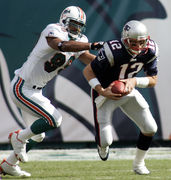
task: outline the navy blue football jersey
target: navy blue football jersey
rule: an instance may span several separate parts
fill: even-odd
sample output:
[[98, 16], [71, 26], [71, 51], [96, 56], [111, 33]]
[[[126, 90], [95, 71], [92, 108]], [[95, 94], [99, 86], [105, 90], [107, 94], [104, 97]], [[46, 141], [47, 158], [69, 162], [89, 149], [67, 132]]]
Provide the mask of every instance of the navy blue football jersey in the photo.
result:
[[110, 40], [105, 43], [98, 53], [97, 57], [91, 62], [91, 66], [93, 70], [93, 71], [103, 87], [105, 88], [109, 86], [109, 84], [115, 80], [131, 78], [136, 76], [138, 72], [139, 72], [143, 69], [146, 75], [152, 76], [157, 75], [157, 63], [158, 49], [157, 45], [153, 40], [149, 40], [148, 47], [147, 49], [143, 51], [135, 57], [132, 56], [127, 50], [123, 44], [121, 40]]

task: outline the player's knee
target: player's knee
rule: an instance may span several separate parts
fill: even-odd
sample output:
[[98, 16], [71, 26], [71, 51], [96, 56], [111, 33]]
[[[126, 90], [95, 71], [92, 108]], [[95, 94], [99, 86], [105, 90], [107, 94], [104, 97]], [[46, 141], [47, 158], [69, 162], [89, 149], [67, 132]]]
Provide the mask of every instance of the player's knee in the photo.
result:
[[54, 114], [55, 123], [56, 127], [59, 127], [61, 125], [62, 121], [62, 115], [58, 112]]
[[150, 130], [152, 134], [155, 134], [156, 133], [158, 128], [156, 122], [151, 128]]
[[38, 142], [42, 142], [45, 137], [45, 133], [40, 133], [42, 134], [38, 134], [32, 137], [31, 139], [34, 141]]
[[156, 134], [154, 133], [156, 133], [158, 128], [156, 123], [155, 122], [152, 126], [148, 126], [146, 129], [145, 128], [143, 133], [145, 134], [148, 134], [152, 136]]
[[156, 133], [158, 128], [157, 125], [157, 124], [153, 127], [152, 132], [153, 133], [155, 134]]

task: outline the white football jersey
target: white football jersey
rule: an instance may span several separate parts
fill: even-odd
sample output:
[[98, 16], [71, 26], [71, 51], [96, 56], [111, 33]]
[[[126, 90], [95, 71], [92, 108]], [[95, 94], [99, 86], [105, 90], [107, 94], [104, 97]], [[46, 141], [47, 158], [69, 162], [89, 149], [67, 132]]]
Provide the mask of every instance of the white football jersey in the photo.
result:
[[[24, 79], [27, 83], [41, 87], [44, 87], [47, 83], [49, 81], [56, 75], [58, 74], [59, 70], [63, 69], [72, 63], [73, 60], [77, 58], [83, 53], [86, 51], [74, 52], [63, 52], [55, 50], [50, 47], [47, 42], [46, 37], [57, 37], [61, 39], [63, 41], [69, 41], [70, 39], [67, 32], [64, 27], [59, 24], [49, 24], [42, 32], [38, 41], [36, 45], [28, 57], [26, 62], [23, 64], [21, 68], [16, 70], [15, 74]], [[76, 40], [76, 41], [83, 42], [88, 42], [87, 36], [83, 35], [83, 36], [77, 39]]]

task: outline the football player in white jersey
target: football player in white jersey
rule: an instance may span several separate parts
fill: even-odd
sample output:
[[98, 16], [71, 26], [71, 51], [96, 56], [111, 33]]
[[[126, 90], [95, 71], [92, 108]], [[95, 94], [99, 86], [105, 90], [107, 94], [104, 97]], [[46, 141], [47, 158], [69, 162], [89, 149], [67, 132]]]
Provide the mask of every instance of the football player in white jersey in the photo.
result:
[[96, 57], [88, 51], [91, 50], [96, 50], [102, 47], [103, 42], [88, 43], [88, 39], [83, 33], [85, 29], [86, 20], [86, 16], [84, 12], [80, 7], [73, 6], [65, 8], [61, 15], [59, 23], [50, 24], [42, 31], [39, 39], [36, 45], [21, 68], [15, 71], [15, 76], [11, 83], [11, 96], [16, 105], [20, 108], [24, 120], [28, 128], [12, 132], [9, 136], [10, 141], [14, 150], [7, 159], [4, 159], [0, 166], [0, 173], [15, 176], [31, 176], [29, 172], [22, 171], [18, 165], [19, 161], [27, 163], [28, 159], [26, 152], [26, 144], [30, 138], [34, 142], [40, 142], [44, 139], [46, 131], [59, 127], [62, 121], [62, 117], [60, 113], [51, 103], [47, 98], [42, 95], [42, 88], [61, 70], [65, 68], [72, 63], [73, 60], [79, 58], [83, 63], [88, 64]]
[[[158, 48], [156, 43], [152, 40], [149, 37], [146, 26], [142, 23], [138, 21], [132, 20], [125, 24], [122, 33], [122, 38], [108, 41], [104, 45], [100, 50], [98, 56], [89, 64], [84, 68], [84, 75], [92, 88], [92, 95], [94, 111], [94, 117], [96, 133], [96, 139], [99, 156], [104, 161], [108, 159], [109, 151], [109, 146], [113, 143], [111, 120], [113, 112], [118, 107], [135, 123], [140, 130], [140, 135], [137, 144], [136, 154], [133, 166], [134, 172], [138, 174], [150, 174], [149, 170], [146, 168], [144, 160], [146, 154], [150, 146], [153, 137], [157, 130], [157, 125], [149, 109], [149, 106], [146, 101], [135, 87], [144, 88], [155, 86], [157, 79], [157, 64]], [[125, 95], [111, 93], [111, 83], [115, 80], [120, 80], [125, 82]], [[145, 77], [136, 77], [137, 73], [142, 70], [145, 72]]]

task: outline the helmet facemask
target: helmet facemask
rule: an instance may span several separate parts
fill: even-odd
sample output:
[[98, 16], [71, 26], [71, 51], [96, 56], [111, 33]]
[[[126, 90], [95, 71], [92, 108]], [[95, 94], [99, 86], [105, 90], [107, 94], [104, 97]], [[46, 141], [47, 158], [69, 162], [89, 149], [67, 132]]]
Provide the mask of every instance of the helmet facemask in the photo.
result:
[[132, 39], [130, 38], [124, 39], [124, 43], [128, 51], [132, 53], [130, 54], [136, 55], [140, 54], [142, 51], [146, 50], [148, 46], [146, 45], [148, 45], [148, 41], [149, 37], [148, 38], [144, 38], [139, 40], [137, 39]]
[[85, 25], [81, 22], [78, 21], [74, 19], [69, 18], [66, 20], [66, 24], [65, 25], [68, 32], [71, 37], [74, 38], [81, 37], [82, 35], [85, 31]]

